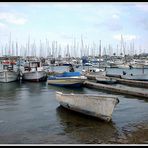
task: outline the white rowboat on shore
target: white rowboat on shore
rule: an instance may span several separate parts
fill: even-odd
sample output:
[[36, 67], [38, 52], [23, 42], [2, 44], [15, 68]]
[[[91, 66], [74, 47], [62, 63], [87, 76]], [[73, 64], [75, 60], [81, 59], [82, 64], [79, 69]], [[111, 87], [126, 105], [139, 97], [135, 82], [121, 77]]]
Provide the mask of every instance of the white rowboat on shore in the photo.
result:
[[111, 121], [112, 117], [112, 114], [115, 107], [119, 102], [118, 98], [117, 97], [109, 96], [98, 95], [90, 94], [64, 94], [61, 92], [56, 92], [56, 99], [59, 101], [60, 105], [68, 109], [82, 113], [88, 115], [99, 118], [108, 122]]

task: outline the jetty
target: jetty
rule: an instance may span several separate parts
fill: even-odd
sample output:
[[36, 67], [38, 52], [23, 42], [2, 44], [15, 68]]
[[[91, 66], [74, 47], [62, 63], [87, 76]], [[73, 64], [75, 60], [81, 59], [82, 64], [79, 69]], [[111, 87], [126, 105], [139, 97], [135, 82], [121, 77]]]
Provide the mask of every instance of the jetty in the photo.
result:
[[123, 88], [118, 88], [114, 86], [102, 84], [89, 81], [85, 81], [84, 84], [85, 87], [99, 89], [99, 90], [103, 90], [117, 93], [128, 95], [139, 97], [146, 98], [148, 99], [148, 92], [135, 91]]
[[117, 83], [122, 84], [129, 85], [130, 86], [139, 87], [148, 88], [148, 81], [141, 81], [131, 80], [127, 80], [118, 78], [114, 78], [117, 80]]
[[[123, 79], [116, 77], [109, 77], [116, 80], [117, 80], [118, 85], [119, 84], [122, 84], [131, 86], [136, 87], [148, 88], [148, 81], [143, 81], [129, 80]], [[89, 79], [87, 80], [96, 80], [96, 77], [98, 76], [94, 75], [87, 75], [85, 76]], [[106, 75], [105, 77], [107, 78]]]

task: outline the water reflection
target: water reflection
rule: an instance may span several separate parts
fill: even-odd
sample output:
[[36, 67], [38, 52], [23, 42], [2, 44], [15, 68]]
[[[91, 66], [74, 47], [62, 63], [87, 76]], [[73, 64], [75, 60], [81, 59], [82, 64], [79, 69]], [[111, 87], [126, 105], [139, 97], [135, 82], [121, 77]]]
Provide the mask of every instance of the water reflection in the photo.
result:
[[16, 82], [12, 82], [14, 83], [0, 83], [0, 100], [4, 100], [2, 99], [7, 100], [16, 100], [18, 93], [19, 88], [20, 90], [20, 83]]
[[48, 85], [49, 90], [59, 91], [65, 93], [84, 93], [85, 91], [83, 87], [77, 88], [71, 88], [65, 87], [61, 87], [50, 85]]
[[64, 132], [74, 139], [81, 143], [109, 143], [110, 140], [117, 135], [117, 130], [114, 123], [112, 122], [108, 123], [98, 119], [78, 113], [74, 112], [75, 111], [70, 111], [60, 106], [56, 109], [59, 123], [60, 123], [63, 128]]
[[46, 88], [46, 82], [37, 83], [29, 82], [22, 82], [23, 89], [24, 88], [29, 89], [27, 90], [31, 93], [36, 93], [34, 94], [39, 93], [45, 88]]

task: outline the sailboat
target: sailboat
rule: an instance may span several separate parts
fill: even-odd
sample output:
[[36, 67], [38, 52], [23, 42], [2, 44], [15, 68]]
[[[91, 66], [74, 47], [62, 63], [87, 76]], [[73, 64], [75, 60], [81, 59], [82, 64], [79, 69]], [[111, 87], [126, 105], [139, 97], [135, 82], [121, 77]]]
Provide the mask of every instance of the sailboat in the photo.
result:
[[106, 70], [102, 68], [101, 68], [100, 64], [101, 60], [101, 41], [100, 39], [99, 53], [99, 67], [98, 68], [96, 67], [89, 68], [86, 72], [85, 70], [85, 75], [87, 78], [87, 75], [94, 75], [98, 77], [101, 76], [101, 77], [106, 75]]

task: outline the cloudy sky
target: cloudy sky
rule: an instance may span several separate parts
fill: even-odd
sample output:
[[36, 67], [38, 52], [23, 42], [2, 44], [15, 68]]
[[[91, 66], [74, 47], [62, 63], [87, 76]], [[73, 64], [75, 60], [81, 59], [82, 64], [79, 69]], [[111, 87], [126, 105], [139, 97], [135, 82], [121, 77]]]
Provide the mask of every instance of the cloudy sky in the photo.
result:
[[19, 2], [21, 3], [0, 2], [0, 46], [9, 42], [10, 32], [11, 34], [12, 41], [16, 41], [20, 44], [25, 44], [28, 40], [28, 36], [30, 36], [30, 42], [34, 42], [39, 43], [41, 39], [44, 42], [47, 38], [51, 42], [55, 40], [63, 46], [69, 44], [73, 44], [75, 38], [77, 43], [81, 44], [81, 37], [83, 38], [83, 42], [89, 46], [91, 46], [94, 42], [98, 47], [100, 39], [103, 47], [108, 47], [110, 44], [113, 49], [116, 53], [116, 48], [120, 48], [121, 44], [121, 35], [127, 49], [126, 53], [127, 52], [134, 52], [130, 50], [133, 46], [137, 53], [142, 52], [148, 52], [148, 3], [132, 2], [128, 3], [106, 2], [103, 3], [99, 2], [80, 2], [76, 3], [68, 2], [45, 2], [41, 3], [33, 2]]

